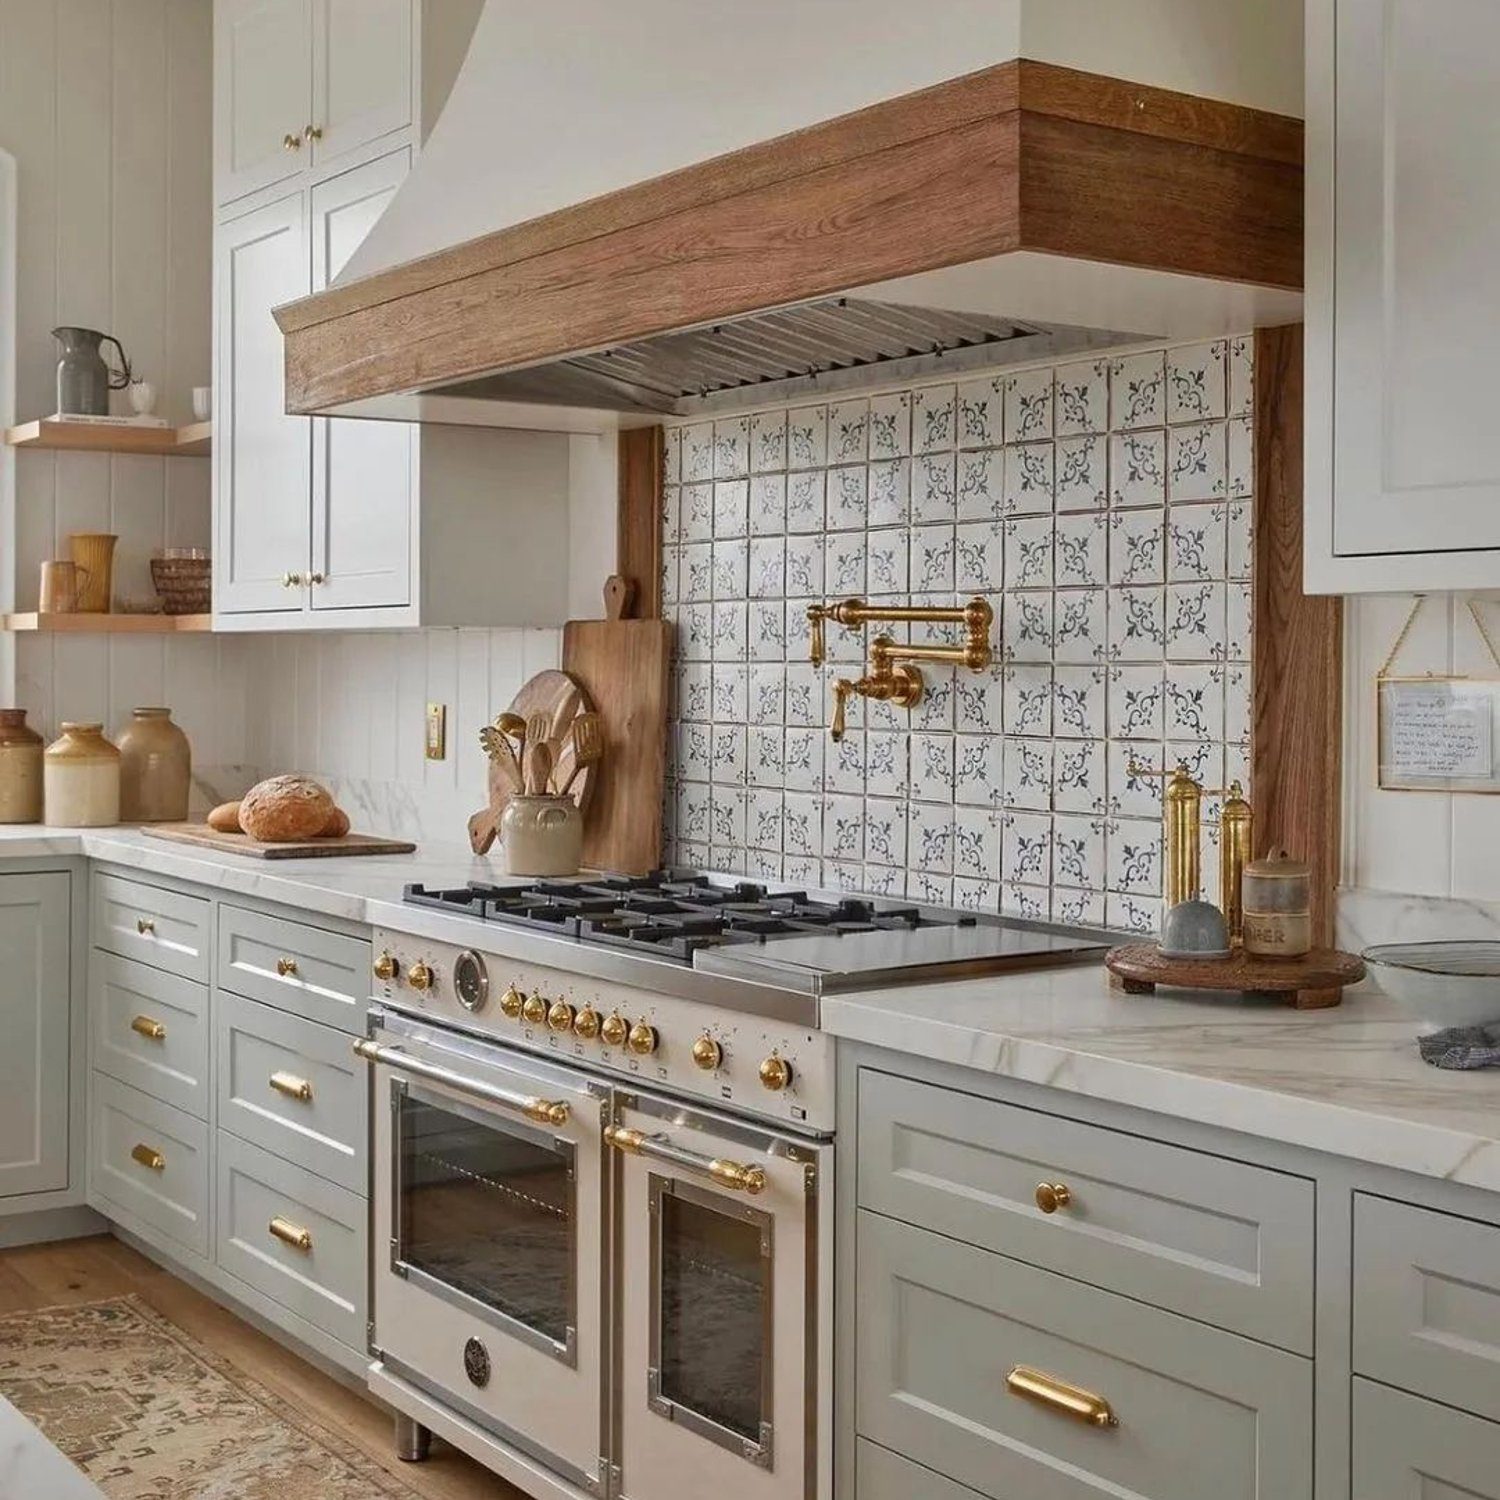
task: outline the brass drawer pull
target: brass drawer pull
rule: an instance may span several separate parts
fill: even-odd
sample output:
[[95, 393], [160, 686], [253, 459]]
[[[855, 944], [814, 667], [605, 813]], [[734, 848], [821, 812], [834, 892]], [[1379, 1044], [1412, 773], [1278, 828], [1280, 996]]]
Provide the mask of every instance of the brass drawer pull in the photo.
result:
[[147, 917], [138, 917], [136, 923], [137, 931], [141, 936], [154, 935], [155, 931], [155, 924], [154, 919]]
[[1035, 1192], [1035, 1202], [1040, 1211], [1045, 1214], [1053, 1214], [1060, 1208], [1068, 1208], [1072, 1201], [1072, 1190], [1063, 1182], [1050, 1183], [1044, 1182], [1037, 1185]]
[[154, 1018], [142, 1014], [134, 1016], [130, 1023], [130, 1029], [145, 1038], [155, 1041], [160, 1041], [166, 1038], [167, 1032], [165, 1025]]
[[279, 957], [276, 961], [276, 972], [279, 977], [296, 977], [298, 970], [298, 966], [295, 959], [287, 957]]
[[1110, 1403], [1103, 1397], [1029, 1367], [1017, 1365], [1011, 1369], [1006, 1378], [1007, 1389], [1011, 1393], [1095, 1427], [1112, 1428], [1120, 1425]]
[[270, 1220], [268, 1228], [271, 1235], [292, 1248], [305, 1253], [310, 1252], [313, 1247], [312, 1237], [309, 1230], [278, 1215]]
[[311, 1102], [313, 1095], [313, 1089], [310, 1081], [285, 1072], [276, 1072], [269, 1077], [269, 1085], [272, 1089], [290, 1098], [304, 1102]]
[[723, 1187], [756, 1196], [765, 1191], [767, 1180], [764, 1168], [758, 1165], [747, 1165], [720, 1158], [710, 1158], [678, 1146], [662, 1135], [651, 1135], [637, 1129], [612, 1124], [605, 1127], [603, 1137], [606, 1144], [625, 1154], [650, 1157], [702, 1173]]
[[139, 1164], [157, 1172], [164, 1170], [165, 1164], [165, 1157], [161, 1152], [142, 1143], [138, 1143], [132, 1148], [131, 1155], [132, 1159]]

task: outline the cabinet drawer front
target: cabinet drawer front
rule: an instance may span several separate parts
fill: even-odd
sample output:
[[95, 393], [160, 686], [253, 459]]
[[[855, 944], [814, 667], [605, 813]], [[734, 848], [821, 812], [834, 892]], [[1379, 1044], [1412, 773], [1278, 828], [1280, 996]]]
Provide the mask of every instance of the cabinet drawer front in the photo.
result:
[[[1304, 1179], [866, 1069], [859, 1072], [858, 1202], [882, 1213], [1300, 1353], [1312, 1353], [1315, 1185]], [[1042, 1212], [1037, 1195], [1042, 1186], [1067, 1188], [1066, 1202]]]
[[95, 872], [91, 905], [92, 945], [205, 984], [209, 980], [210, 906], [209, 900], [147, 885], [104, 872]]
[[1353, 1493], [1357, 1500], [1500, 1500], [1500, 1426], [1357, 1378], [1353, 1382]]
[[368, 1066], [353, 1056], [349, 1035], [226, 992], [219, 995], [216, 1013], [218, 1093], [218, 1122], [220, 1127], [307, 1168], [364, 1197], [368, 1195], [367, 1168]]
[[222, 988], [354, 1033], [363, 1033], [365, 1008], [370, 992], [370, 943], [242, 907], [221, 904], [219, 911], [218, 984]]
[[1500, 1422], [1500, 1227], [1359, 1193], [1355, 1197], [1353, 1368], [1358, 1372]]
[[977, 1493], [861, 1437], [857, 1442], [855, 1493], [863, 1500], [976, 1500]]
[[93, 1075], [90, 1148], [90, 1203], [108, 1213], [108, 1204], [117, 1205], [199, 1255], [209, 1255], [208, 1210], [209, 1200], [208, 1127], [203, 1121], [96, 1071]]
[[217, 1259], [220, 1267], [354, 1349], [365, 1346], [367, 1204], [363, 1199], [222, 1130], [217, 1136]]
[[95, 949], [90, 961], [90, 1005], [93, 1067], [202, 1119], [208, 1119], [208, 986]]
[[[861, 1307], [855, 1368], [858, 1433], [998, 1500], [1082, 1500], [1126, 1494], [1169, 1500], [1305, 1500], [1312, 1492], [1312, 1362], [864, 1210], [857, 1224]], [[1009, 1390], [1009, 1378], [1018, 1366], [1105, 1400], [1119, 1426], [1093, 1425]]]

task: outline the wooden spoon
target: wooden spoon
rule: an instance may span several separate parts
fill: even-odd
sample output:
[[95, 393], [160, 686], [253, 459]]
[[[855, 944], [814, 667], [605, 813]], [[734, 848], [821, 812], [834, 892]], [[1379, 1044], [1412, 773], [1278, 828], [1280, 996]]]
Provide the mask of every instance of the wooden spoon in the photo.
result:
[[526, 795], [537, 796], [546, 794], [553, 767], [553, 756], [550, 744], [545, 737], [533, 742], [529, 734], [525, 752], [524, 767]]

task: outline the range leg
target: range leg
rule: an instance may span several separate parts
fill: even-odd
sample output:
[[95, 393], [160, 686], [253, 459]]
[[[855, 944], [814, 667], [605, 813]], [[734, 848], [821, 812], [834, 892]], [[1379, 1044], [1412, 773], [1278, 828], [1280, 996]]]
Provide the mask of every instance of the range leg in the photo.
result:
[[431, 1433], [429, 1429], [402, 1413], [396, 1413], [395, 1418], [395, 1446], [398, 1459], [408, 1462], [420, 1462], [426, 1460], [429, 1454], [431, 1439]]

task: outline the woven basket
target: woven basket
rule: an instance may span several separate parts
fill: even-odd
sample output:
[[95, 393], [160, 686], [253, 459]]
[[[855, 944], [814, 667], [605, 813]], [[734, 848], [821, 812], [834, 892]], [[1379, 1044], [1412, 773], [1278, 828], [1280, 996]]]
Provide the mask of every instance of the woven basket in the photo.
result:
[[152, 558], [150, 564], [153, 583], [166, 615], [206, 614], [211, 608], [211, 581], [212, 563], [210, 558]]

